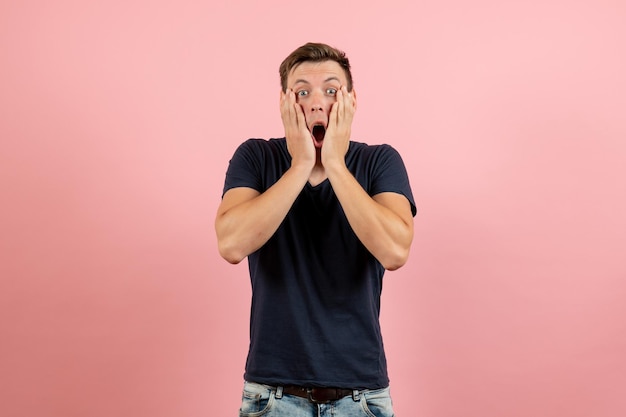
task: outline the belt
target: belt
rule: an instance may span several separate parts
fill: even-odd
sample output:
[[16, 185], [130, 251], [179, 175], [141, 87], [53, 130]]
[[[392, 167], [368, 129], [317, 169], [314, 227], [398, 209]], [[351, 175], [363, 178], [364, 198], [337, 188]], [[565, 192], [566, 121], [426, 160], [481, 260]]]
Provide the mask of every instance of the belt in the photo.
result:
[[349, 389], [333, 388], [311, 387], [310, 388], [297, 386], [283, 386], [283, 393], [307, 399], [313, 403], [320, 404], [338, 400], [347, 396], [353, 396], [354, 390]]

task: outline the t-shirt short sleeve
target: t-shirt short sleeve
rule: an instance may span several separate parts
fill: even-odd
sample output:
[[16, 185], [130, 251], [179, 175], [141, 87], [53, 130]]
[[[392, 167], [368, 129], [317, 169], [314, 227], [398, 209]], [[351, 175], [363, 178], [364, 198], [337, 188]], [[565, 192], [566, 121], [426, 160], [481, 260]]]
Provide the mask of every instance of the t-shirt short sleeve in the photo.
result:
[[370, 180], [370, 185], [369, 194], [373, 196], [380, 193], [387, 192], [394, 192], [404, 195], [409, 201], [413, 216], [415, 216], [417, 211], [408, 176], [404, 163], [399, 153], [391, 145], [380, 145], [377, 148], [373, 157], [373, 171]]
[[222, 196], [229, 190], [233, 188], [246, 187], [254, 189], [260, 192], [264, 192], [262, 181], [263, 175], [261, 171], [263, 168], [260, 162], [262, 159], [264, 141], [256, 139], [249, 139], [241, 144], [237, 149], [229, 163], [226, 174]]

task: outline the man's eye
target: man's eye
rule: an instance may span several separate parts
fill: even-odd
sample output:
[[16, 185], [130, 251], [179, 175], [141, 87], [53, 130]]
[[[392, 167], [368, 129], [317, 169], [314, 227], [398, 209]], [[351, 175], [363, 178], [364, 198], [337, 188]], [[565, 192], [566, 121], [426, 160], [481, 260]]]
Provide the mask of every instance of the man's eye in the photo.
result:
[[336, 95], [337, 91], [337, 89], [333, 88], [328, 88], [326, 91], [327, 94], [332, 95]]
[[303, 97], [307, 95], [308, 95], [308, 91], [304, 90], [301, 90], [297, 92], [297, 94], [299, 97]]

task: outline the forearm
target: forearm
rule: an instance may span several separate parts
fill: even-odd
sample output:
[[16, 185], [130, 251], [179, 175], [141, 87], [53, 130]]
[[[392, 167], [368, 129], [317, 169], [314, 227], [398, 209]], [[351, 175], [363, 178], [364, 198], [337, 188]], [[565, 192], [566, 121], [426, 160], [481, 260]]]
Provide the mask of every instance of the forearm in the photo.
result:
[[282, 222], [307, 181], [311, 170], [303, 167], [291, 167], [277, 182], [262, 194], [257, 194], [250, 198], [243, 197], [243, 199], [232, 204], [227, 201], [223, 201], [217, 214], [215, 224], [219, 251], [223, 258], [232, 263], [238, 263], [251, 253], [263, 246], [275, 232]]
[[377, 196], [372, 199], [343, 164], [338, 164], [325, 167], [328, 177], [347, 217], [348, 221], [356, 235], [363, 244], [381, 263], [386, 269], [393, 270], [403, 266], [407, 259], [413, 236], [413, 224], [408, 201], [402, 196], [396, 200], [406, 203], [408, 216], [401, 216], [386, 206], [376, 201]]

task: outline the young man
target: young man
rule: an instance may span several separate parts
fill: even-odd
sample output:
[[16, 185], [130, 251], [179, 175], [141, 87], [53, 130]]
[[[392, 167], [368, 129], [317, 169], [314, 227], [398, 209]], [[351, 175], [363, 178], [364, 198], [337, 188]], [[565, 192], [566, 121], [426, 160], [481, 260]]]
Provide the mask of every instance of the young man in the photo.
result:
[[397, 269], [406, 262], [413, 236], [413, 220], [416, 210], [405, 167], [399, 154], [389, 145], [368, 145], [350, 140], [352, 122], [357, 102], [348, 60], [343, 52], [324, 44], [309, 43], [293, 51], [280, 66], [281, 85], [280, 110], [285, 131], [285, 138], [268, 140], [252, 139], [244, 142], [236, 151], [228, 166], [222, 200], [215, 222], [220, 254], [229, 262], [237, 263], [248, 257], [252, 288], [250, 342], [240, 416], [311, 417], [331, 413], [334, 417], [363, 415], [381, 417], [393, 416], [386, 362], [379, 321], [383, 271]]

